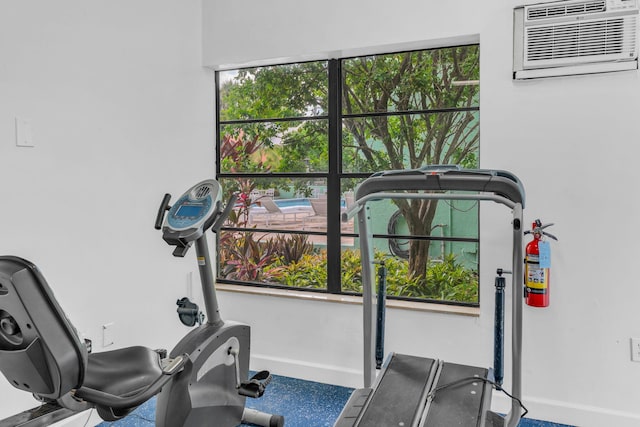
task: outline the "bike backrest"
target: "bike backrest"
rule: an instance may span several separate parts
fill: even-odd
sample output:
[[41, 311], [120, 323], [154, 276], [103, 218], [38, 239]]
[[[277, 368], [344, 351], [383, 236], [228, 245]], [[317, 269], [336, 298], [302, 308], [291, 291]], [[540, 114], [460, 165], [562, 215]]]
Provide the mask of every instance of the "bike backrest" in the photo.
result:
[[21, 258], [10, 256], [0, 256], [0, 370], [12, 385], [17, 388], [47, 399], [57, 399], [83, 383], [87, 359], [87, 351], [76, 330], [58, 304], [46, 281], [36, 266], [30, 262]]

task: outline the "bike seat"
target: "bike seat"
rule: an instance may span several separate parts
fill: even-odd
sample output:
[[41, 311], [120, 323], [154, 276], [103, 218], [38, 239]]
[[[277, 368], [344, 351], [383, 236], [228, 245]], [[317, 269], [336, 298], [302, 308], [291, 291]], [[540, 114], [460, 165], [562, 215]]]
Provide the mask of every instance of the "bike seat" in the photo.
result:
[[159, 355], [153, 350], [143, 347], [132, 347], [100, 353], [89, 354], [73, 326], [59, 305], [39, 269], [29, 261], [14, 256], [0, 256], [0, 370], [14, 387], [31, 393], [39, 399], [45, 401], [56, 401], [61, 405], [73, 410], [81, 410], [94, 405], [104, 420], [113, 421], [121, 418], [157, 393], [189, 360], [185, 354], [174, 359], [163, 370]]

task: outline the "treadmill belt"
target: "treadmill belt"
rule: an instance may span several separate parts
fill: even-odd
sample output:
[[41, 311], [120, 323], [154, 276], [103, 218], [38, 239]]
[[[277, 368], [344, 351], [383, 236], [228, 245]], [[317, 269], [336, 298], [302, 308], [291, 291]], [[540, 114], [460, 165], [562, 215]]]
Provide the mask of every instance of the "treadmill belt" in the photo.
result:
[[[457, 385], [442, 388], [436, 392], [428, 411], [426, 426], [431, 427], [450, 427], [454, 426], [475, 427], [480, 425], [482, 415], [483, 401], [488, 396], [484, 396], [485, 384], [482, 380], [474, 381], [470, 380]], [[448, 363], [444, 363], [442, 370], [435, 388], [442, 387], [462, 379], [477, 376], [483, 378], [487, 377], [488, 370], [484, 368]]]
[[402, 426], [410, 427], [415, 417], [419, 417], [421, 398], [425, 393], [425, 388], [428, 386], [431, 370], [435, 368], [435, 361], [431, 359], [405, 355], [395, 354], [391, 359], [376, 389], [358, 426], [363, 427]]

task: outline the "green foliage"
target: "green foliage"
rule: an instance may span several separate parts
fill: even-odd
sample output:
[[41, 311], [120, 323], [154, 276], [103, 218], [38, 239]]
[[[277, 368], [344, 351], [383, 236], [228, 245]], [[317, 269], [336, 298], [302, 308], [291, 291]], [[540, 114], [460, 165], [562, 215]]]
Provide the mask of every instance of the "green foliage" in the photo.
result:
[[351, 250], [344, 250], [341, 255], [341, 276], [342, 292], [362, 293], [362, 269], [359, 252]]
[[326, 114], [328, 86], [327, 81], [327, 63], [323, 61], [240, 69], [235, 76], [223, 83], [220, 89], [221, 109], [221, 120], [242, 120], [260, 118], [281, 118], [303, 116], [310, 114]]
[[275, 264], [269, 268], [268, 273], [271, 281], [280, 284], [292, 287], [302, 288], [325, 289], [327, 286], [327, 260], [326, 251], [322, 251], [317, 254], [304, 254], [300, 259], [289, 264]]
[[407, 261], [396, 257], [388, 257], [380, 252], [376, 252], [376, 260], [380, 262], [384, 262], [387, 272], [386, 280], [387, 282], [387, 295], [394, 296], [406, 297], [424, 299], [434, 299], [431, 295], [425, 292], [418, 287], [419, 280], [409, 270], [409, 265]]
[[478, 149], [478, 121], [473, 111], [434, 114], [429, 110], [473, 107], [478, 105], [479, 86], [468, 83], [479, 79], [479, 46], [463, 46], [452, 48], [436, 49], [350, 59], [344, 62], [343, 112], [347, 114], [415, 112], [407, 114], [373, 116], [365, 119], [351, 119], [345, 121], [347, 144], [344, 150], [359, 169], [352, 171], [372, 171], [394, 169], [417, 168], [427, 164], [451, 164], [454, 159], [463, 160]]
[[[342, 113], [346, 116], [342, 122], [342, 171], [346, 173], [415, 168], [430, 164], [458, 164], [464, 167], [477, 167], [479, 140], [479, 84], [479, 46], [465, 46], [353, 58], [342, 61]], [[280, 66], [260, 67], [220, 73], [220, 121], [233, 121], [221, 126], [222, 145], [242, 138], [242, 147], [221, 156], [223, 170], [233, 172], [328, 172], [328, 64], [325, 60]], [[428, 263], [429, 241], [410, 240], [409, 261], [386, 259], [389, 266], [389, 293], [409, 297], [477, 301], [477, 274], [447, 259], [442, 264]], [[290, 262], [279, 260], [276, 265], [260, 269], [261, 278], [294, 285], [326, 288], [326, 255], [306, 253]], [[410, 234], [430, 235], [438, 201], [412, 200], [395, 200], [396, 204], [407, 222]], [[359, 275], [355, 255], [346, 250], [343, 255], [342, 291], [359, 292]], [[246, 225], [251, 190], [256, 188], [256, 179], [237, 178], [234, 184], [244, 197], [241, 201], [245, 206], [231, 219], [239, 226]], [[292, 186], [298, 193], [305, 194], [310, 190], [306, 182], [288, 183], [285, 178], [274, 178], [270, 187], [289, 190]], [[344, 179], [342, 191], [354, 188], [355, 180]], [[237, 123], [252, 119], [261, 119], [250, 123]], [[286, 120], [290, 118], [301, 118], [306, 120]]]
[[478, 275], [476, 271], [470, 270], [465, 268], [456, 262], [456, 258], [453, 254], [449, 254], [445, 258], [443, 262], [430, 265], [427, 271], [425, 281], [421, 280], [432, 298], [447, 301], [455, 301], [478, 302]]
[[[262, 280], [271, 283], [300, 288], [327, 289], [327, 256], [326, 251], [313, 252], [312, 245], [307, 242], [307, 236], [297, 235], [288, 237], [280, 236], [261, 243], [252, 241], [251, 232], [243, 239], [235, 240], [240, 249], [233, 250], [234, 259], [226, 264], [224, 273], [228, 279], [245, 280]], [[408, 261], [386, 255], [378, 251], [374, 254], [376, 261], [383, 262], [387, 269], [387, 295], [400, 297], [474, 303], [478, 303], [478, 273], [457, 263], [454, 255], [448, 255], [443, 262], [435, 262], [430, 264], [424, 277], [416, 277], [410, 273]], [[362, 293], [362, 269], [359, 251], [344, 250], [341, 257], [342, 285], [343, 293]], [[245, 254], [249, 259], [242, 261], [238, 258]]]
[[[264, 165], [265, 156], [258, 151], [262, 149], [264, 142], [259, 140], [259, 136], [248, 137], [242, 129], [237, 129], [236, 135], [226, 134], [221, 138], [220, 149], [220, 155], [223, 170], [231, 172], [263, 171], [267, 171], [270, 169]], [[254, 161], [257, 155], [258, 161]]]
[[[266, 156], [262, 149], [264, 144], [259, 139], [257, 135], [250, 139], [242, 129], [238, 129], [236, 135], [226, 134], [221, 140], [219, 154], [221, 158], [221, 166], [223, 171], [236, 172], [245, 172], [249, 171], [268, 172], [270, 168], [266, 163]], [[239, 178], [236, 180], [228, 180], [225, 189], [228, 197], [234, 193], [238, 196], [237, 202], [240, 208], [231, 212], [227, 221], [236, 227], [240, 226], [244, 227], [248, 222], [249, 208], [254, 201], [250, 196], [252, 192], [256, 187], [256, 180], [248, 178]]]
[[[354, 58], [343, 61], [342, 109], [344, 114], [416, 112], [411, 114], [389, 115], [344, 120], [343, 167], [345, 171], [361, 172], [420, 167], [427, 164], [469, 163], [468, 156], [475, 156], [479, 138], [477, 113], [470, 111], [431, 113], [433, 109], [451, 109], [477, 106], [479, 102], [479, 85], [470, 83], [479, 80], [479, 49], [477, 45], [466, 46]], [[326, 60], [285, 65], [242, 69], [224, 78], [220, 88], [220, 120], [226, 120], [275, 119], [324, 116], [328, 111], [328, 74]], [[259, 134], [265, 145], [278, 151], [280, 162], [273, 170], [279, 172], [305, 171], [304, 158], [312, 160], [311, 170], [327, 171], [327, 129], [325, 120], [292, 121], [277, 120], [242, 124], [244, 131], [251, 139]]]
[[289, 264], [299, 262], [305, 254], [306, 255], [313, 253], [313, 244], [308, 241], [308, 235], [293, 234], [288, 236], [282, 235], [277, 235], [274, 240], [274, 247], [277, 254], [279, 254], [278, 261], [282, 264]]
[[255, 232], [248, 233], [223, 233], [219, 241], [219, 252], [223, 265], [221, 273], [222, 277], [234, 280], [267, 281], [279, 276], [278, 267], [294, 265], [313, 253], [313, 245], [308, 242], [308, 235], [292, 235], [288, 236], [280, 235], [268, 238], [255, 238]]
[[291, 123], [292, 127], [283, 135], [282, 143], [274, 147], [279, 157], [279, 163], [274, 166], [274, 170], [282, 172], [324, 172], [328, 171], [328, 135], [327, 122], [324, 120], [317, 120], [313, 121], [307, 121], [300, 123]]
[[[376, 251], [374, 255], [376, 263], [376, 273], [383, 261], [387, 269], [387, 295], [411, 297], [405, 290], [413, 285], [416, 279], [411, 277], [408, 268], [408, 263], [404, 260], [394, 257], [389, 257], [380, 251]], [[347, 292], [362, 293], [362, 269], [360, 255], [359, 251], [347, 250], [342, 252], [341, 263], [342, 261], [342, 281], [343, 291]], [[415, 298], [424, 298], [427, 296], [421, 295], [416, 295]]]
[[391, 259], [393, 263], [389, 265], [390, 259], [385, 260], [388, 270], [387, 284], [388, 288], [387, 294], [415, 298], [421, 298], [437, 300], [478, 303], [478, 276], [476, 271], [467, 268], [457, 263], [455, 255], [449, 253], [442, 262], [432, 262], [428, 265], [425, 276], [419, 277], [409, 273], [407, 263], [395, 258]]
[[220, 239], [219, 243], [220, 259], [224, 260], [221, 272], [222, 277], [233, 280], [250, 281], [264, 281], [266, 278], [264, 274], [265, 268], [272, 264], [276, 257], [275, 245], [271, 239], [264, 241], [260, 239], [255, 239], [254, 233], [227, 233]]
[[[378, 264], [384, 262], [387, 269], [387, 295], [412, 298], [477, 303], [478, 299], [478, 279], [477, 272], [466, 268], [456, 262], [455, 255], [451, 254], [447, 256], [443, 262], [432, 262], [428, 267], [425, 277], [418, 277], [410, 273], [408, 261], [390, 256], [376, 250], [374, 257]], [[362, 270], [359, 252], [349, 250], [342, 253], [342, 281], [343, 291], [362, 293]]]
[[[305, 172], [307, 168], [305, 158], [310, 160], [310, 169], [316, 171], [328, 171], [328, 160], [327, 127], [326, 120], [293, 121], [279, 120], [286, 118], [314, 117], [327, 114], [328, 81], [326, 60], [294, 64], [242, 69], [232, 78], [226, 80], [220, 87], [220, 121], [233, 120], [263, 119], [268, 121], [241, 124], [244, 130], [250, 136], [258, 135], [275, 154], [273, 168], [273, 172]], [[267, 119], [279, 119], [271, 122]]]

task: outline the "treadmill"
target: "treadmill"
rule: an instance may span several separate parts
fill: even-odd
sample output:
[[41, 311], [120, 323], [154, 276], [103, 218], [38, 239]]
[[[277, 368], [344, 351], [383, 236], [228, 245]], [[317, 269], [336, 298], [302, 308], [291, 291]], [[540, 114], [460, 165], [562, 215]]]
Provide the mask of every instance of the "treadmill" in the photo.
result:
[[515, 284], [523, 275], [523, 238], [522, 219], [525, 196], [523, 185], [516, 176], [506, 171], [481, 169], [463, 169], [457, 166], [445, 165], [408, 170], [379, 172], [368, 178], [357, 188], [354, 206], [342, 215], [345, 222], [356, 215], [359, 228], [363, 284], [364, 388], [355, 390], [333, 427], [448, 427], [452, 426], [471, 427], [516, 427], [522, 415], [521, 392], [523, 286], [514, 285], [512, 295], [512, 375], [511, 390], [512, 404], [509, 413], [504, 416], [491, 412], [491, 397], [495, 382], [492, 369], [449, 363], [438, 359], [391, 353], [376, 378], [375, 365], [376, 311], [375, 270], [373, 252], [373, 235], [369, 222], [372, 213], [367, 202], [384, 199], [432, 199], [493, 201], [512, 209], [513, 248], [512, 269]]

